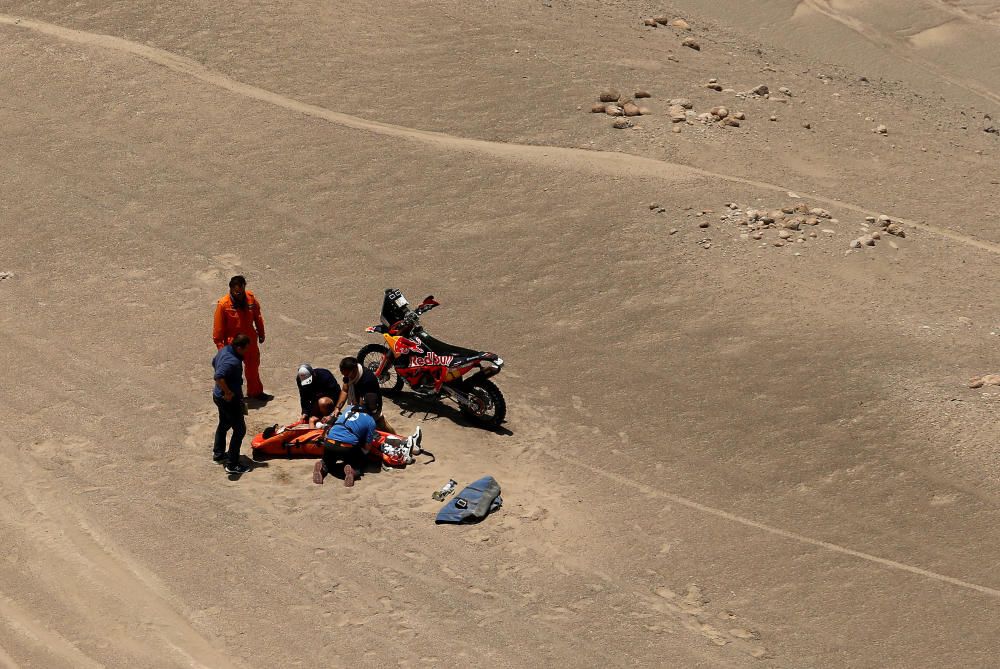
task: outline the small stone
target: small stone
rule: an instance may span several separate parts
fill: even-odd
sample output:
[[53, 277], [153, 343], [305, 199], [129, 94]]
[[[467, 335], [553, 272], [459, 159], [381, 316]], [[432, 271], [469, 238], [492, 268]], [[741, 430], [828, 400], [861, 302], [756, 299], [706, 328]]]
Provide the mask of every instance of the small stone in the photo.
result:
[[654, 22], [661, 25], [668, 25], [670, 21], [670, 18], [665, 16], [658, 16], [654, 18]]
[[682, 18], [677, 18], [670, 22], [670, 24], [672, 27], [684, 30], [690, 30], [691, 28], [689, 24]]
[[759, 232], [755, 232], [751, 235], [754, 240], [760, 240], [763, 238], [763, 234]]
[[668, 101], [668, 104], [672, 106], [679, 106], [685, 109], [692, 109], [694, 105], [690, 99], [684, 98], [676, 98]]
[[675, 235], [678, 231], [678, 229], [677, 228], [673, 228], [669, 231], [669, 235]]
[[718, 83], [718, 79], [716, 78], [710, 78], [708, 81], [708, 83]]
[[594, 103], [591, 108], [591, 113], [604, 113], [606, 109], [606, 103]]
[[784, 242], [780, 240], [776, 240], [771, 244], [775, 247], [782, 247], [784, 246]]
[[870, 236], [874, 239], [876, 240], [880, 240], [881, 238], [881, 233], [878, 231], [873, 231]]
[[884, 214], [879, 216], [878, 216], [876, 220], [877, 224], [881, 227], [885, 227], [891, 223], [891, 218]]
[[683, 46], [700, 52], [700, 45], [697, 41], [690, 37], [683, 39], [681, 45]]
[[739, 206], [737, 203], [733, 202], [727, 205], [729, 209], [734, 211], [738, 210]]
[[668, 109], [668, 114], [670, 117], [672, 122], [677, 123], [685, 121], [687, 117], [685, 108], [680, 105], [671, 105]]
[[792, 233], [787, 230], [780, 230], [778, 233], [778, 237], [781, 239], [788, 239], [792, 237]]
[[706, 85], [705, 83], [705, 88], [719, 92], [723, 91], [722, 90], [722, 86], [720, 84], [716, 83], [707, 83]]
[[852, 249], [862, 248], [862, 243], [860, 238], [851, 241], [849, 246]]
[[811, 129], [811, 123], [807, 122], [803, 122], [802, 125], [803, 128], [808, 130]]
[[818, 236], [816, 232], [814, 231], [810, 231], [807, 235], [811, 238], [817, 238]]
[[711, 114], [721, 119], [726, 118], [729, 114], [729, 109], [723, 106], [718, 106], [711, 109]]
[[867, 246], [875, 246], [875, 241], [876, 241], [874, 237], [870, 235], [867, 235], [860, 238], [861, 243]]
[[653, 27], [655, 28], [658, 25], [655, 19], [651, 18], [646, 18], [642, 21], [644, 26]]
[[698, 227], [701, 228], [708, 228], [710, 225], [708, 221], [703, 221], [699, 223]]
[[791, 97], [792, 93], [790, 89], [786, 87], [779, 87], [779, 92], [787, 96]]
[[882, 135], [886, 135], [888, 132], [888, 128], [884, 125], [880, 124], [875, 128], [874, 132], [875, 132]]
[[705, 112], [701, 114], [698, 114], [696, 118], [700, 121], [707, 123], [715, 119], [709, 112]]
[[651, 109], [645, 106], [639, 106], [638, 109], [638, 115], [647, 115], [651, 113]]
[[617, 90], [609, 89], [604, 91], [600, 94], [599, 99], [602, 102], [616, 102], [620, 100], [620, 94]]
[[657, 203], [650, 203], [647, 207], [651, 210], [655, 210], [659, 208], [659, 204]]
[[623, 108], [621, 106], [610, 104], [605, 107], [605, 113], [610, 116], [620, 116], [624, 114]]
[[769, 118], [770, 121], [776, 121], [778, 120], [777, 116], [772, 114]]
[[824, 209], [820, 208], [810, 208], [808, 211], [809, 214], [816, 217], [829, 219], [831, 216], [830, 212]]
[[632, 117], [640, 115], [639, 107], [631, 102], [627, 102], [623, 107], [623, 112], [625, 116]]
[[876, 219], [876, 217], [872, 216], [865, 216], [865, 221], [869, 223], [875, 223]]
[[677, 125], [674, 125], [671, 130], [672, 130], [673, 133], [680, 133], [681, 131], [681, 126]]
[[806, 218], [805, 218], [804, 222], [806, 225], [813, 226], [817, 226], [819, 223], [819, 219], [815, 217], [811, 216]]
[[835, 230], [829, 229], [822, 229], [821, 231], [826, 234], [830, 234], [831, 235], [835, 234]]
[[613, 122], [613, 128], [618, 129], [624, 129], [631, 128], [633, 125], [630, 119], [624, 118], [620, 118]]
[[892, 223], [886, 227], [886, 233], [903, 238], [905, 238], [905, 232], [902, 225], [898, 223]]
[[633, 96], [637, 99], [646, 98], [650, 98], [651, 94], [645, 90], [636, 90]]
[[740, 111], [737, 111], [733, 116], [735, 119], [740, 120], [745, 120], [746, 116], [744, 112]]
[[762, 84], [755, 87], [748, 92], [752, 95], [759, 96], [769, 95], [769, 89], [767, 85]]

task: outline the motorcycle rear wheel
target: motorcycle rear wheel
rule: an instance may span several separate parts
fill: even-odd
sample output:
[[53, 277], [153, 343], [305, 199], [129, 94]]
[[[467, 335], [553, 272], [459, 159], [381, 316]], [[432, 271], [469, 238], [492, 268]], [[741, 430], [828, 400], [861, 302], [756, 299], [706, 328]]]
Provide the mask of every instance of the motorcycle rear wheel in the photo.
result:
[[[370, 344], [361, 348], [358, 353], [357, 358], [362, 367], [369, 369], [374, 373], [382, 363], [384, 358], [388, 356], [389, 350], [384, 346], [377, 344]], [[385, 394], [392, 394], [397, 393], [403, 388], [404, 380], [397, 372], [391, 362], [378, 379], [380, 387]]]
[[485, 426], [494, 428], [500, 426], [505, 419], [506, 411], [506, 405], [504, 397], [498, 387], [491, 380], [480, 378], [467, 381], [463, 389], [472, 402], [471, 406], [461, 406], [461, 410], [464, 415]]

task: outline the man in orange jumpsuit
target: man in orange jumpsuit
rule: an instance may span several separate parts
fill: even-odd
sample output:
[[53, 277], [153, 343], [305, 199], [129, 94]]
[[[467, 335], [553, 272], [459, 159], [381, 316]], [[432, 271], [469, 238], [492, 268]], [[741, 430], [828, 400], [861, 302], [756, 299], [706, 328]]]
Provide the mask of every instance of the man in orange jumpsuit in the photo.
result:
[[264, 392], [259, 373], [260, 356], [259, 343], [265, 342], [265, 330], [259, 302], [251, 291], [246, 290], [246, 280], [244, 276], [238, 275], [231, 278], [227, 295], [218, 300], [214, 316], [213, 339], [219, 350], [231, 342], [237, 334], [246, 334], [251, 341], [243, 356], [243, 361], [247, 387], [247, 394], [249, 398], [267, 401], [274, 397]]

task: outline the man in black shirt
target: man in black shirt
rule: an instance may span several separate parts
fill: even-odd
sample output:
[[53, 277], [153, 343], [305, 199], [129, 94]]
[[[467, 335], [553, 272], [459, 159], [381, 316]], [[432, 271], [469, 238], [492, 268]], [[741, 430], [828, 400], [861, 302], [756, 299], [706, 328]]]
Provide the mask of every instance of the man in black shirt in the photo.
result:
[[321, 417], [320, 404], [320, 399], [324, 397], [330, 398], [334, 402], [338, 400], [341, 394], [341, 388], [334, 375], [330, 370], [322, 368], [315, 368], [304, 362], [297, 370], [296, 383], [300, 398], [301, 414], [300, 418], [304, 421], [312, 417]]
[[378, 429], [387, 432], [396, 432], [387, 422], [382, 412], [382, 403], [381, 388], [377, 378], [371, 370], [361, 366], [357, 359], [353, 357], [346, 357], [341, 360], [339, 368], [343, 376], [343, 386], [335, 410], [335, 415], [339, 415], [340, 410], [347, 404], [360, 406], [364, 406], [367, 413], [376, 419]]

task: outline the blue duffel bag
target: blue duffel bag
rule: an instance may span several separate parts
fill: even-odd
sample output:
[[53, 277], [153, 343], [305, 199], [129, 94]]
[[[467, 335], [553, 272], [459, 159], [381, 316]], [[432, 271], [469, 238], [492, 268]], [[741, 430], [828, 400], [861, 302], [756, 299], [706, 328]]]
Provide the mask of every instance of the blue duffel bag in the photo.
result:
[[468, 485], [455, 497], [447, 502], [437, 515], [435, 523], [472, 523], [480, 521], [487, 515], [502, 505], [501, 488], [497, 481], [491, 476], [486, 476]]

